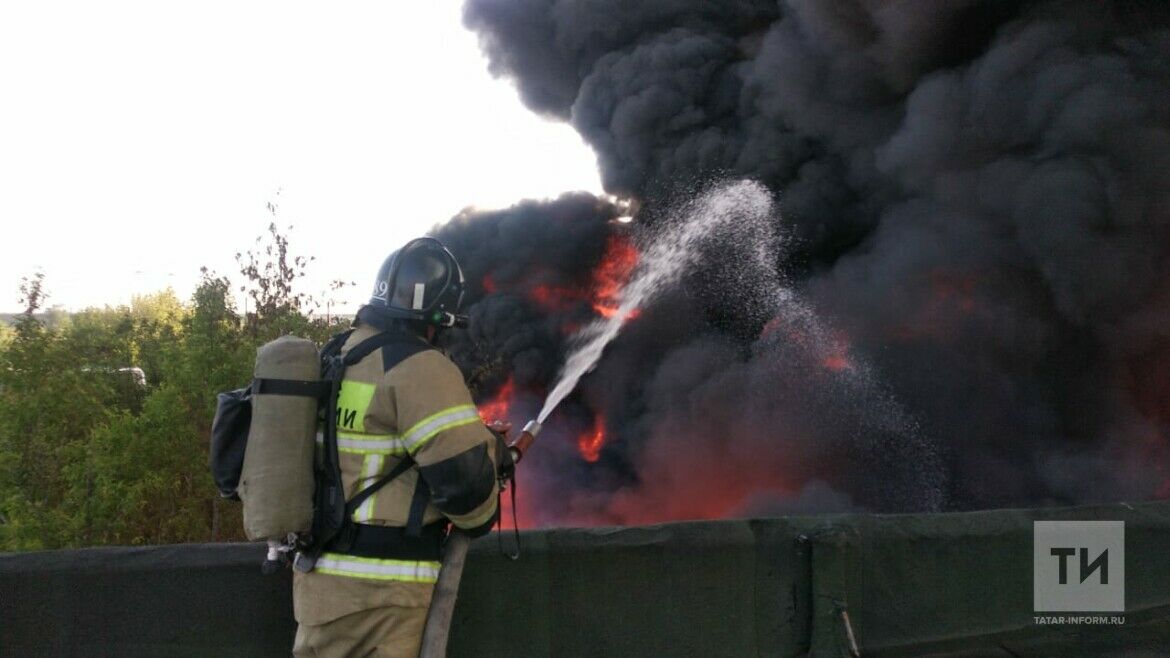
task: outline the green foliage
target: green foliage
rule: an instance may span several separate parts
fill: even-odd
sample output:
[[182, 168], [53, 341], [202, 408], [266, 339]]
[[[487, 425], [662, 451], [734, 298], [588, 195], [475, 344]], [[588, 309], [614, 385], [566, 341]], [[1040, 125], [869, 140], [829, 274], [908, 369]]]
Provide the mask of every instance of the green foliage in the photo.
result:
[[207, 470], [207, 450], [216, 393], [244, 385], [250, 379], [256, 347], [286, 332], [322, 341], [341, 327], [312, 317], [312, 299], [295, 292], [295, 282], [304, 274], [305, 259], [288, 260], [288, 241], [271, 226], [268, 247], [239, 259], [251, 307], [246, 315], [237, 311], [229, 279], [206, 271], [190, 302], [183, 303], [171, 290], [134, 298], [128, 306], [89, 309], [71, 315], [42, 309], [48, 296], [43, 273], [24, 279], [21, 288], [24, 309], [11, 326], [0, 322], [0, 551], [100, 545], [243, 540], [239, 504], [221, 500]]

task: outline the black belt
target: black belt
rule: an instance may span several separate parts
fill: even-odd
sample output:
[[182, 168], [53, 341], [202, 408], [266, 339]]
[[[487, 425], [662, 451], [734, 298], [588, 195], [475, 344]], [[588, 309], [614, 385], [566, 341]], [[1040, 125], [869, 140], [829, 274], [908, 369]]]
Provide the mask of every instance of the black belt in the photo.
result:
[[443, 520], [422, 526], [421, 531], [417, 536], [409, 536], [404, 527], [379, 526], [360, 524], [352, 524], [352, 537], [341, 536], [351, 534], [343, 532], [327, 546], [326, 550], [354, 556], [381, 559], [390, 559], [439, 561], [441, 557], [441, 546], [446, 534], [447, 522]]

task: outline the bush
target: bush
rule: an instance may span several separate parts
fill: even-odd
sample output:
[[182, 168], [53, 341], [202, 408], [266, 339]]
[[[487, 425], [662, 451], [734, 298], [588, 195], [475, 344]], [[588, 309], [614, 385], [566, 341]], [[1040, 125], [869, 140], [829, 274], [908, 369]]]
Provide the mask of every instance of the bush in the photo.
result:
[[304, 272], [305, 259], [289, 260], [287, 240], [272, 225], [269, 236], [273, 243], [262, 252], [276, 261], [267, 263], [250, 252], [240, 263], [255, 305], [246, 317], [237, 312], [229, 279], [206, 272], [189, 302], [183, 303], [170, 290], [133, 299], [129, 306], [86, 310], [69, 316], [40, 313], [46, 297], [43, 274], [24, 279], [22, 289], [24, 312], [0, 333], [0, 550], [24, 550], [112, 544], [145, 544], [243, 539], [239, 504], [221, 500], [207, 469], [207, 449], [216, 393], [250, 381], [256, 347], [282, 334], [293, 333], [321, 342], [340, 327], [312, 318], [313, 299], [294, 292], [293, 284]]

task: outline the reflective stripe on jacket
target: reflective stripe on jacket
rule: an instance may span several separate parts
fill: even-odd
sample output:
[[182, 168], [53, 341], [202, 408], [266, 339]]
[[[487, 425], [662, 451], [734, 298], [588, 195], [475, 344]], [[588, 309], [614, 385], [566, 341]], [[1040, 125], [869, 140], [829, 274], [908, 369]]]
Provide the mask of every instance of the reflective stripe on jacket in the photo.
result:
[[335, 553], [326, 552], [321, 554], [314, 569], [325, 574], [344, 576], [372, 580], [392, 580], [406, 582], [433, 583], [437, 581], [440, 568], [440, 562], [365, 558]]
[[[458, 527], [474, 530], [494, 520], [497, 505], [495, 438], [483, 425], [458, 368], [440, 352], [430, 349], [411, 355], [386, 371], [381, 348], [347, 369], [339, 394], [336, 422], [343, 479], [348, 499], [398, 464], [408, 453], [417, 465], [386, 485], [354, 512], [355, 522], [373, 525], [406, 526], [412, 496], [421, 473], [432, 493], [423, 515], [424, 525], [446, 517]], [[378, 332], [374, 328], [359, 324], [344, 346], [343, 352]]]

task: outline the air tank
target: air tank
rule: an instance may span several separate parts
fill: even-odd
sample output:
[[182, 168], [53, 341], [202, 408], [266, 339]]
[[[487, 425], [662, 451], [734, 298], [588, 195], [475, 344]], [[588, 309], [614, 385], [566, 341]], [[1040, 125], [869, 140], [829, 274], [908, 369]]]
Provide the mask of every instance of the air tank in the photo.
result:
[[[319, 404], [314, 396], [258, 393], [254, 385], [252, 397], [253, 409], [248, 441], [242, 468], [239, 492], [243, 505], [243, 520], [246, 536], [252, 540], [284, 540], [289, 534], [309, 531], [312, 522], [314, 483], [313, 467]], [[258, 348], [255, 366], [255, 378], [307, 382], [320, 380], [319, 354], [312, 341], [292, 336], [283, 336]]]

